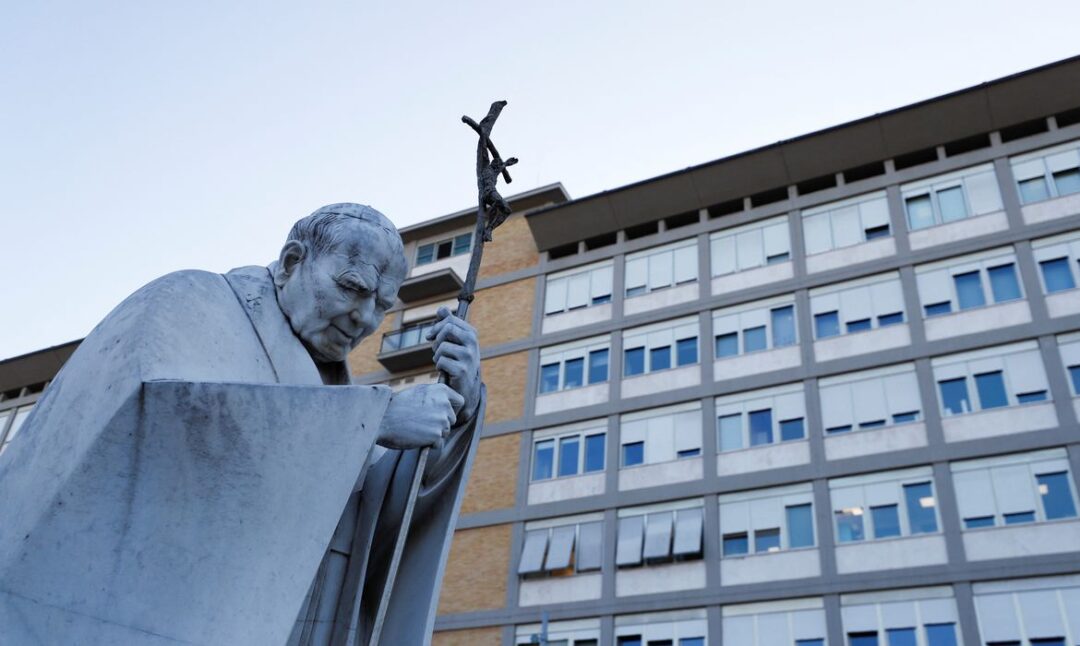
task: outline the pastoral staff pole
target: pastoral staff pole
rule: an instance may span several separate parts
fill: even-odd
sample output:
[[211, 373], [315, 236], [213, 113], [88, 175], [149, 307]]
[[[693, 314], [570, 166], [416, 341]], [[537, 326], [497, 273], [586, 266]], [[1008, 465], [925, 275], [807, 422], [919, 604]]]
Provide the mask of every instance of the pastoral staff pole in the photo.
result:
[[[478, 206], [470, 263], [464, 283], [458, 297], [456, 316], [464, 320], [474, 296], [474, 291], [485, 242], [491, 241], [491, 232], [510, 215], [510, 207], [497, 191], [497, 182], [500, 174], [508, 184], [512, 181], [506, 168], [518, 162], [515, 158], [502, 159], [490, 139], [490, 132], [507, 101], [498, 101], [492, 104], [487, 115], [478, 123], [466, 115], [461, 120], [471, 127], [479, 137], [477, 149], [476, 166], [478, 193]], [[428, 459], [429, 448], [423, 448], [419, 453], [407, 503], [403, 513], [368, 646], [378, 646], [415, 507]], [[449, 376], [440, 370], [438, 383], [449, 384]]]

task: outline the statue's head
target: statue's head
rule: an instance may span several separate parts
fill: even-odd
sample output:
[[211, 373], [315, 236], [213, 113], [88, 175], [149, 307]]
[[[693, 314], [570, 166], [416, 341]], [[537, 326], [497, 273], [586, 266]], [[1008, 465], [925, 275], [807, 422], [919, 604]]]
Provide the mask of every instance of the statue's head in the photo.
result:
[[293, 225], [277, 262], [271, 266], [279, 304], [294, 331], [301, 339], [313, 358], [320, 362], [344, 361], [351, 350], [378, 328], [387, 310], [394, 304], [398, 290], [407, 273], [403, 243], [395, 227], [383, 214], [368, 206], [343, 202], [323, 207]]

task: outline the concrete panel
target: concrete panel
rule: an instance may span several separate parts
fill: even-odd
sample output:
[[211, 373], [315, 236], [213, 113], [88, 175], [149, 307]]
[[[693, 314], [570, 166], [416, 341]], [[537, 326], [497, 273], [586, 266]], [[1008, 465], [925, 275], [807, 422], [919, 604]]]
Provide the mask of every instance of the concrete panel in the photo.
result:
[[623, 398], [637, 397], [660, 392], [696, 386], [700, 384], [701, 372], [699, 365], [695, 364], [673, 369], [655, 372], [623, 379], [621, 385]]
[[1074, 414], [1076, 414], [1077, 418], [1080, 419], [1080, 398], [1073, 398], [1073, 404]]
[[749, 555], [744, 557], [720, 559], [721, 585], [726, 586], [815, 577], [820, 576], [821, 572], [819, 550], [815, 548]]
[[535, 415], [541, 415], [574, 408], [599, 404], [607, 402], [609, 397], [609, 384], [602, 383], [536, 396]]
[[532, 606], [599, 599], [601, 595], [602, 581], [602, 574], [597, 572], [563, 577], [554, 577], [531, 580], [521, 580], [519, 587], [519, 606]]
[[846, 267], [895, 255], [896, 251], [896, 244], [893, 236], [869, 241], [862, 244], [840, 248], [806, 257], [807, 272], [812, 273]]
[[1032, 319], [1030, 308], [1026, 299], [1001, 304], [961, 311], [946, 315], [928, 318], [924, 322], [927, 340], [932, 341], [945, 338], [965, 335], [1029, 323]]
[[717, 472], [719, 476], [726, 476], [805, 464], [810, 463], [810, 447], [808, 441], [802, 440], [721, 453], [717, 457]]
[[1080, 290], [1070, 290], [1052, 294], [1045, 296], [1045, 300], [1048, 311], [1050, 317], [1061, 317], [1076, 314], [1080, 314]]
[[839, 574], [845, 574], [892, 569], [902, 569], [943, 564], [948, 561], [945, 538], [941, 535], [926, 535], [845, 544], [836, 546], [837, 570]]
[[772, 265], [768, 265], [749, 270], [719, 276], [712, 278], [712, 294], [717, 295], [734, 292], [762, 285], [791, 279], [793, 275], [793, 265], [790, 261]]
[[1073, 215], [1080, 214], [1080, 194], [1074, 194], [1068, 196], [1027, 205], [1021, 208], [1025, 224], [1034, 224], [1061, 218]]
[[910, 232], [909, 240], [912, 251], [950, 243], [1005, 230], [1009, 227], [1004, 210], [976, 217], [971, 217], [951, 223]]
[[1067, 520], [1024, 525], [1019, 525], [964, 531], [963, 536], [964, 547], [968, 561], [975, 561], [1005, 558], [1012, 558], [1077, 551], [1080, 547], [1080, 520]]
[[702, 457], [695, 458], [686, 458], [662, 463], [623, 468], [619, 472], [619, 490], [630, 490], [702, 479], [704, 470]]
[[719, 359], [714, 362], [714, 381], [724, 381], [730, 379], [741, 378], [752, 374], [763, 373], [794, 368], [801, 364], [801, 352], [798, 344], [777, 349], [757, 352]]
[[618, 570], [615, 579], [616, 596], [621, 597], [705, 588], [706, 568], [703, 560], [685, 562]]
[[470, 260], [470, 254], [461, 254], [426, 264], [412, 267], [409, 276], [410, 278], [449, 268], [454, 270], [463, 281], [467, 273]]
[[543, 317], [542, 328], [542, 334], [546, 334], [609, 320], [612, 315], [612, 304], [608, 303], [588, 307], [581, 309]]
[[531, 483], [528, 488], [527, 504], [532, 505], [547, 503], [576, 498], [603, 494], [605, 490], [605, 472], [598, 472], [572, 477], [567, 477]]
[[825, 437], [825, 452], [827, 460], [834, 460], [858, 457], [864, 455], [897, 451], [927, 446], [927, 437], [925, 424], [920, 422], [869, 430], [862, 430]]
[[946, 442], [956, 442], [1025, 432], [1056, 427], [1058, 422], [1053, 402], [994, 409], [967, 414], [944, 417], [942, 423]]
[[905, 323], [858, 333], [841, 335], [814, 342], [813, 347], [816, 360], [822, 362], [894, 348], [910, 345], [910, 334], [908, 324]]
[[699, 283], [694, 282], [633, 297], [627, 298], [624, 302], [624, 315], [628, 316], [657, 309], [664, 308], [694, 300], [699, 297]]

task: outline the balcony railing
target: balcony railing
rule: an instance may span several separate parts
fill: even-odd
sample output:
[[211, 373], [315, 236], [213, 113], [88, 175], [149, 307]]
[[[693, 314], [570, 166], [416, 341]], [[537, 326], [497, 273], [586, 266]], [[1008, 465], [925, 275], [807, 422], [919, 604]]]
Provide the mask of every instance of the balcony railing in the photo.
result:
[[406, 328], [399, 331], [384, 334], [382, 341], [381, 353], [395, 352], [428, 343], [426, 337], [428, 333], [434, 325], [434, 321]]

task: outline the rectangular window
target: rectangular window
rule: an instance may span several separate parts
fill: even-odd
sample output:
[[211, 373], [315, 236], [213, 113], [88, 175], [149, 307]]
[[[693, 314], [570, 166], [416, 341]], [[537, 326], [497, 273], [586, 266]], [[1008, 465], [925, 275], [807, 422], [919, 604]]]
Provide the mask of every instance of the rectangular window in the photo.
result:
[[964, 198], [962, 187], [955, 187], [938, 191], [937, 195], [942, 222], [947, 223], [959, 220], [967, 217], [967, 210]]
[[742, 419], [742, 414], [729, 415], [718, 417], [721, 451], [726, 451], [739, 449], [743, 448]]
[[743, 351], [747, 353], [766, 349], [767, 345], [766, 338], [766, 330], [765, 326], [752, 328], [743, 330], [743, 343], [744, 347]]
[[676, 344], [677, 364], [680, 366], [695, 364], [698, 362], [697, 344], [697, 337], [678, 340]]
[[957, 296], [958, 308], [962, 310], [985, 305], [985, 299], [978, 270], [961, 274], [957, 274], [953, 276]]
[[1008, 264], [988, 268], [987, 272], [990, 278], [991, 288], [995, 303], [1001, 303], [1022, 298], [1022, 295], [1016, 273], [1015, 264], [1010, 263]]
[[755, 530], [754, 534], [755, 548], [755, 553], [759, 554], [778, 551], [780, 550], [780, 532], [779, 528]]
[[794, 307], [789, 305], [785, 307], [771, 309], [772, 337], [773, 347], [776, 348], [795, 344], [796, 340], [794, 311]]
[[416, 265], [421, 265], [431, 263], [434, 259], [434, 244], [428, 244], [426, 245], [422, 245], [418, 248]]
[[967, 387], [965, 378], [943, 380], [938, 383], [943, 407], [947, 413], [955, 415], [964, 414], [972, 411], [972, 407], [968, 395]]
[[901, 535], [901, 531], [899, 519], [898, 505], [893, 504], [889, 505], [875, 506], [870, 508], [871, 516], [871, 522], [873, 527], [875, 539], [894, 537]]
[[927, 624], [925, 627], [927, 638], [928, 646], [957, 646], [957, 643], [954, 624], [950, 623], [944, 624]]
[[860, 507], [852, 507], [854, 508], [842, 509], [835, 512], [837, 527], [837, 540], [840, 542], [846, 542], [861, 541], [865, 539], [863, 517], [863, 509]]
[[472, 233], [467, 233], [456, 236], [454, 239], [453, 255], [459, 255], [467, 253], [471, 250]]
[[589, 383], [592, 384], [606, 382], [608, 379], [609, 353], [609, 349], [602, 349], [600, 350], [594, 350], [589, 353]]
[[1047, 294], [1076, 288], [1075, 282], [1070, 269], [1069, 260], [1066, 256], [1049, 260], [1044, 260], [1039, 263], [1043, 277], [1046, 291]]
[[816, 338], [821, 339], [839, 335], [840, 333], [838, 312], [832, 311], [814, 315], [816, 335]]
[[815, 544], [814, 537], [812, 504], [786, 506], [786, 517], [790, 548], [811, 547]]
[[907, 198], [905, 203], [909, 224], [910, 230], [916, 230], [933, 226], [935, 221], [931, 199], [929, 194], [925, 194]]
[[1035, 513], [1032, 511], [1027, 511], [1025, 512], [1021, 512], [1005, 513], [1003, 516], [1005, 525], [1023, 524], [1035, 522]]
[[1053, 176], [1055, 187], [1059, 196], [1064, 196], [1080, 192], [1080, 169], [1071, 169], [1054, 173]]
[[914, 628], [894, 628], [886, 630], [887, 646], [917, 646], [916, 632]]
[[568, 360], [564, 364], [564, 381], [563, 388], [566, 389], [580, 387], [583, 385], [584, 373], [584, 358], [577, 358]]
[[878, 316], [878, 323], [879, 327], [885, 327], [891, 325], [900, 324], [904, 322], [903, 313], [901, 312], [898, 312], [889, 314]]
[[738, 355], [738, 333], [728, 333], [716, 336], [715, 341], [715, 356], [719, 358]]
[[611, 260], [548, 275], [545, 281], [545, 294], [544, 315], [549, 316], [610, 302], [613, 282], [613, 269]]
[[876, 632], [864, 632], [860, 633], [849, 633], [848, 638], [849, 646], [879, 646], [878, 641], [878, 636]]
[[644, 363], [645, 355], [645, 349], [642, 347], [636, 347], [625, 350], [624, 355], [624, 376], [631, 376], [645, 373], [645, 367]]
[[927, 318], [951, 313], [951, 303], [947, 301], [925, 305], [924, 308], [925, 314]]
[[1000, 370], [995, 372], [976, 374], [974, 377], [979, 397], [980, 405], [981, 409], [988, 409], [1000, 407], [1004, 407], [1009, 405], [1002, 373]]
[[1076, 517], [1077, 513], [1066, 472], [1057, 472], [1037, 475], [1038, 489], [1042, 502], [1045, 517], [1050, 520]]
[[965, 518], [964, 521], [965, 528], [970, 529], [974, 528], [991, 527], [995, 526], [995, 520], [993, 516], [982, 516], [978, 517]]
[[865, 239], [868, 241], [880, 238], [890, 237], [891, 233], [888, 223], [883, 225], [876, 226], [865, 229]]
[[804, 422], [802, 418], [796, 418], [798, 419], [784, 420], [780, 421], [780, 429], [781, 441], [786, 441], [799, 440], [805, 438], [805, 433]]
[[625, 262], [625, 279], [626, 296], [631, 297], [697, 281], [698, 257], [696, 239], [690, 239], [669, 245], [648, 249], [628, 255]]
[[1074, 395], [1080, 394], [1080, 366], [1069, 366], [1068, 370]]
[[1050, 194], [1049, 187], [1044, 177], [1036, 177], [1019, 182], [1019, 190], [1022, 204], [1028, 204], [1045, 200], [1050, 199]]
[[893, 415], [893, 423], [898, 424], [909, 423], [917, 421], [918, 417], [918, 411], [914, 412], [910, 412], [900, 413]]
[[580, 444], [580, 438], [575, 436], [561, 438], [559, 441], [559, 462], [558, 475], [562, 477], [576, 475], [578, 471]]
[[545, 440], [534, 444], [533, 469], [532, 480], [541, 480], [551, 478], [553, 474], [554, 456], [554, 450], [555, 444], [554, 440]]
[[663, 346], [650, 349], [650, 358], [649, 371], [652, 372], [671, 368], [671, 346]]
[[756, 446], [773, 443], [772, 428], [772, 409], [764, 409], [766, 410], [750, 411], [749, 416], [750, 438], [750, 446]]
[[911, 534], [934, 533], [938, 531], [936, 516], [936, 503], [933, 493], [931, 482], [903, 485], [903, 487]]
[[710, 247], [712, 276], [717, 276], [744, 271], [788, 260], [790, 256], [789, 229], [786, 216], [780, 216], [765, 221], [713, 233], [710, 237]]
[[747, 533], [741, 533], [727, 534], [723, 536], [723, 556], [725, 557], [746, 555], [749, 551], [749, 543]]
[[560, 364], [554, 363], [541, 366], [540, 393], [556, 392], [559, 388], [560, 368]]
[[605, 445], [606, 433], [599, 433], [586, 436], [585, 441], [585, 453], [584, 472], [588, 473], [604, 470], [605, 464]]
[[870, 330], [872, 326], [871, 320], [867, 318], [868, 319], [861, 319], [847, 322], [847, 333], [861, 332]]
[[634, 442], [622, 445], [623, 453], [622, 466], [626, 467], [639, 465], [644, 463], [644, 442]]

